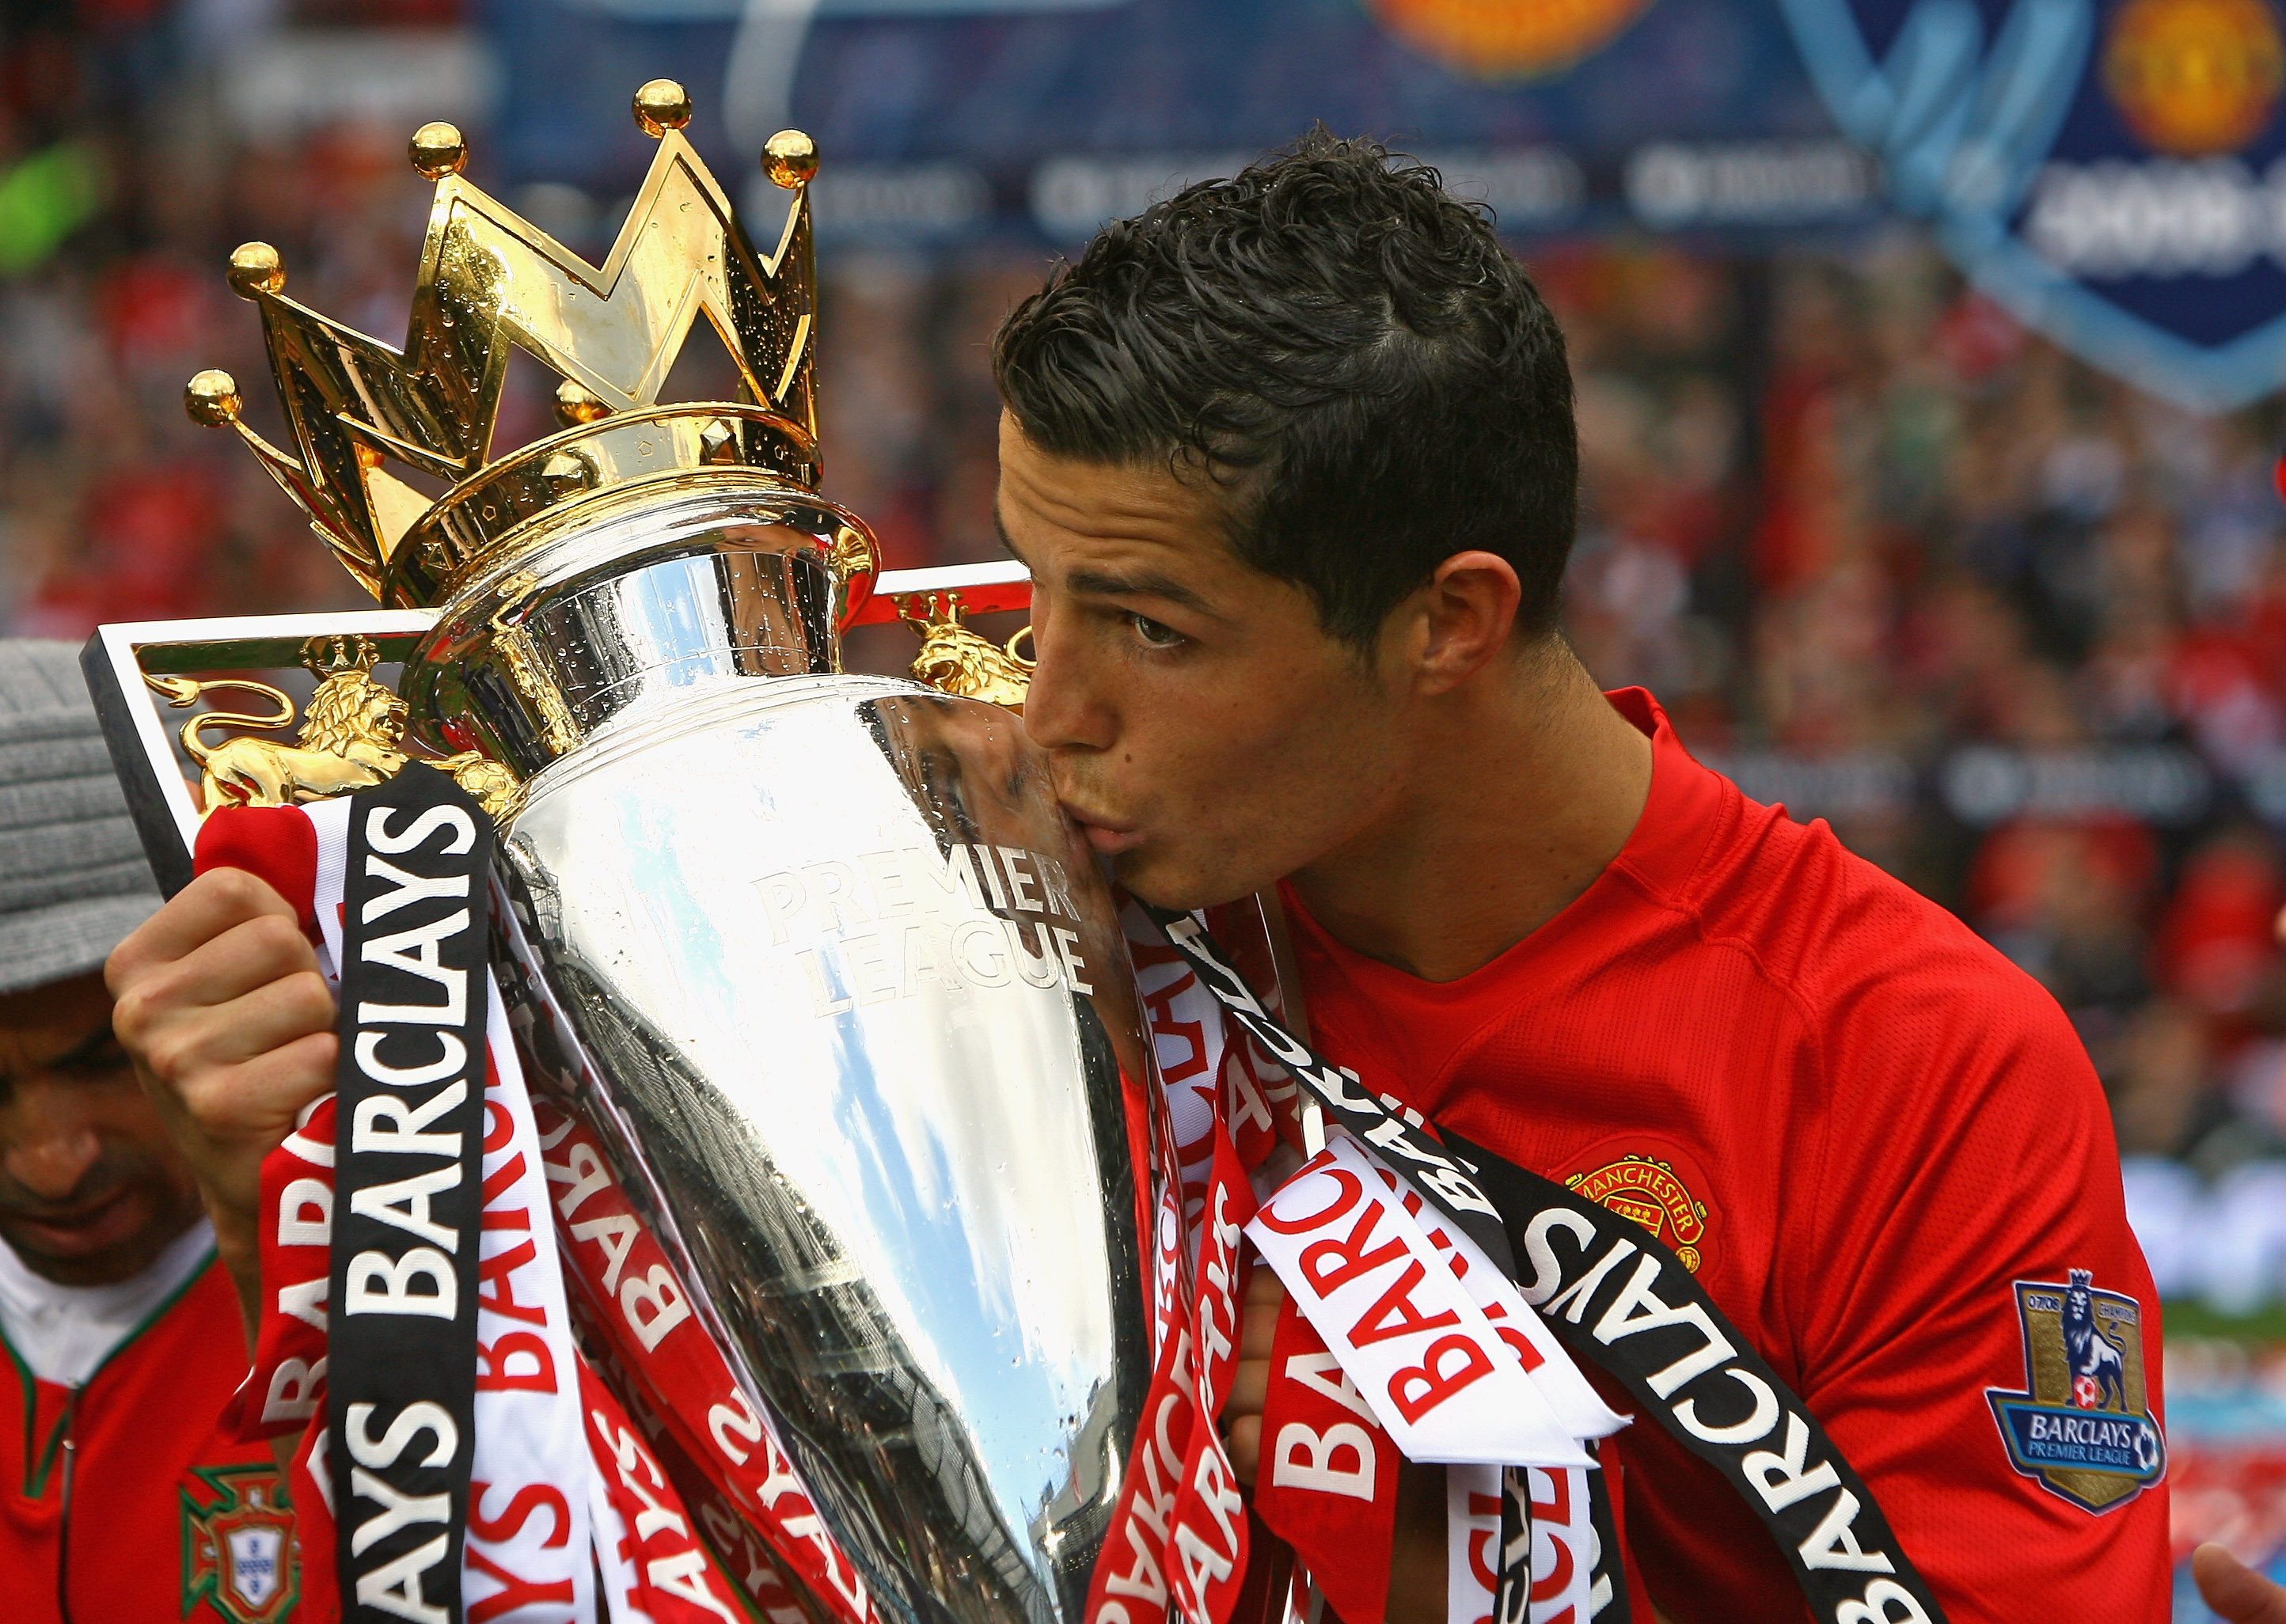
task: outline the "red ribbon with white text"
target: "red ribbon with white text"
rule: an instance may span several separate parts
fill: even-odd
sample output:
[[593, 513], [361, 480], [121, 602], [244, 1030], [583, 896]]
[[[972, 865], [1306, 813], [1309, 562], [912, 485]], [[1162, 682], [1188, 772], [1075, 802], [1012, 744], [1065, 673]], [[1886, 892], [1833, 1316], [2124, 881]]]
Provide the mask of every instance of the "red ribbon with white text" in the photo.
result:
[[[737, 1623], [743, 1616], [728, 1587], [735, 1580], [773, 1624], [794, 1624], [806, 1615], [784, 1573], [796, 1573], [840, 1624], [867, 1624], [864, 1591], [817, 1518], [774, 1436], [693, 1324], [683, 1289], [610, 1179], [592, 1142], [552, 1111], [544, 1133], [525, 1089], [496, 988], [490, 987], [479, 1265], [475, 1447], [461, 1584], [469, 1624], [534, 1624], [646, 1619], [656, 1624]], [[263, 1310], [253, 1367], [227, 1417], [247, 1439], [302, 1434], [293, 1485], [303, 1552], [303, 1608], [314, 1619], [339, 1616], [332, 1554], [335, 1529], [324, 1423], [327, 1275], [334, 1190], [334, 1100], [314, 1104], [261, 1170]], [[226, 863], [259, 873], [298, 907], [333, 980], [343, 950], [341, 887], [347, 801], [288, 808], [217, 811], [201, 830], [201, 868]], [[574, 1342], [566, 1276], [579, 1288], [595, 1346], [620, 1366], [639, 1369], [660, 1421], [658, 1437], [638, 1430]], [[422, 1568], [387, 1575], [392, 1601], [416, 1611], [427, 1604]]]

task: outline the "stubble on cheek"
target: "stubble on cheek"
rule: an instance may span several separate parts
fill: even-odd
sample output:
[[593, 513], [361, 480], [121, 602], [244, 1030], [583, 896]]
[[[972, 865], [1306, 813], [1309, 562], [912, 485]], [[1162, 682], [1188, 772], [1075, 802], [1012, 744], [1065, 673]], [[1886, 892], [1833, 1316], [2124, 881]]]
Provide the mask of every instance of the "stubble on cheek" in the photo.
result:
[[1128, 889], [1159, 906], [1185, 909], [1218, 905], [1241, 899], [1281, 879], [1297, 854], [1293, 835], [1310, 822], [1309, 808], [1295, 805], [1299, 789], [1281, 753], [1292, 746], [1274, 737], [1240, 734], [1234, 729], [1214, 751], [1200, 753], [1151, 796], [1146, 842], [1118, 858], [1115, 871]]
[[1178, 692], [1130, 693], [1123, 737], [1100, 756], [1060, 761], [1058, 781], [1075, 805], [1132, 826], [1145, 840], [1114, 860], [1114, 873], [1131, 893], [1162, 907], [1186, 909], [1234, 902], [1273, 884], [1351, 836], [1376, 802], [1389, 772], [1387, 699], [1345, 653], [1312, 642], [1298, 658], [1219, 672], [1220, 680]]

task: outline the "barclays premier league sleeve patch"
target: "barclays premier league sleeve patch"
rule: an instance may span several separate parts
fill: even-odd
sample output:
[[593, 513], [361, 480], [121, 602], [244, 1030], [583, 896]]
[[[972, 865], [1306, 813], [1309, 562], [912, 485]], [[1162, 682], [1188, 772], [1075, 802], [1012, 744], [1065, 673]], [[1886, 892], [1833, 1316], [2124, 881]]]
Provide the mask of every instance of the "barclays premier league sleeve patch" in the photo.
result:
[[2089, 1512], [2103, 1512], [2126, 1503], [2165, 1475], [2165, 1447], [2159, 1425], [2148, 1410], [2139, 1304], [2132, 1297], [2094, 1288], [2091, 1271], [2072, 1269], [2064, 1283], [2016, 1281], [2012, 1285], [2022, 1338], [2028, 1391], [1986, 1390], [2008, 1456], [2016, 1470]]

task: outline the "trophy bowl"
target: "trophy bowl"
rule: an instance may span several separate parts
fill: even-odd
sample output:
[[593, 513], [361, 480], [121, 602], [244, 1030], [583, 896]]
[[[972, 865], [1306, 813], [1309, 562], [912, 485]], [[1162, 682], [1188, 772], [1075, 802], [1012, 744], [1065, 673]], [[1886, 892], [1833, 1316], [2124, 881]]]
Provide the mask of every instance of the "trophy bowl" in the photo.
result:
[[[407, 694], [452, 688], [471, 703], [460, 715], [527, 775], [497, 865], [508, 905], [508, 999], [535, 1084], [594, 1127], [635, 1204], [691, 1286], [695, 1319], [768, 1411], [875, 1601], [916, 1618], [1065, 1620], [1081, 1605], [1148, 1377], [1136, 1184], [1122, 1075], [1146, 1076], [1129, 969], [1103, 881], [1060, 816], [1041, 761], [1008, 711], [903, 681], [833, 673], [838, 583], [815, 497], [756, 483], [584, 523], [576, 508], [508, 572], [516, 603], [478, 584], [408, 660]], [[579, 742], [548, 760], [548, 718]]]

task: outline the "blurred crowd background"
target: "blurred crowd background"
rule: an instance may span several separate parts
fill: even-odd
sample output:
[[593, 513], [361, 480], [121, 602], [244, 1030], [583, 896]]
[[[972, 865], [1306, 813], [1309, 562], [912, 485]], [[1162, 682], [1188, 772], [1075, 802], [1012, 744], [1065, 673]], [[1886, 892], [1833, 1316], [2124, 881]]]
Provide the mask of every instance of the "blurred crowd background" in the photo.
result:
[[[2176, 1323], [2259, 1322], [2286, 1295], [2286, 967], [2274, 931], [2286, 893], [2286, 516], [2274, 476], [2286, 433], [2276, 403], [2195, 413], [2083, 364], [1969, 288], [1923, 226], [1867, 210], [1800, 231], [1681, 230], [1595, 200], [1607, 178], [1541, 177], [1575, 205], [1514, 238], [1570, 337], [1584, 448], [1584, 525], [1570, 583], [1570, 635], [1603, 682], [1652, 688], [1694, 751], [1950, 907], [2051, 989], [2077, 1023], [2112, 1101], [2137, 1224]], [[4, 0], [0, 36], [0, 624], [10, 634], [79, 638], [98, 622], [351, 606], [358, 594], [231, 436], [193, 428], [180, 407], [187, 375], [219, 365], [240, 378], [253, 422], [275, 431], [256, 319], [221, 277], [232, 246], [258, 237], [282, 249], [292, 295], [373, 335], [401, 332], [428, 200], [403, 155], [425, 89], [470, 124], [474, 176], [594, 259], [603, 255], [645, 154], [631, 127], [604, 159], [525, 120], [489, 147], [483, 108], [546, 100], [515, 57], [532, 8], [432, 0]], [[1013, 228], [989, 171], [905, 169], [863, 194], [820, 190], [828, 491], [871, 519], [895, 567], [994, 557], [992, 327], [1094, 221], [1059, 232], [1037, 182]], [[721, 17], [604, 63], [612, 119], [633, 84], [720, 35]], [[548, 430], [537, 368], [513, 379], [502, 439]], [[2219, 1343], [2185, 1355], [2239, 1381], [2278, 1357]], [[901, 206], [931, 218], [979, 216], [962, 232], [857, 229]], [[846, 86], [895, 83], [895, 61], [850, 66], [847, 43], [826, 64]], [[859, 650], [863, 662], [894, 669], [911, 640], [884, 627]], [[410, 94], [360, 98], [364, 71], [412, 80]]]

